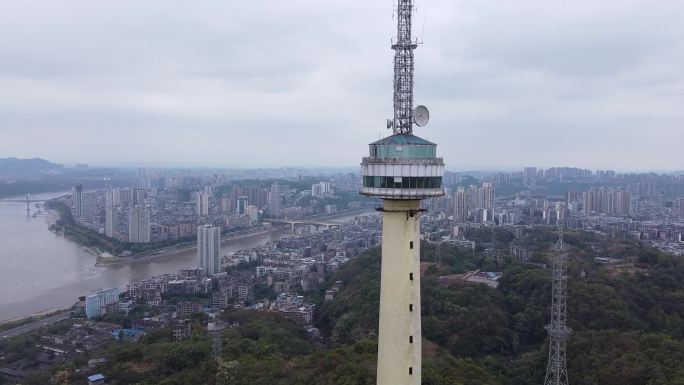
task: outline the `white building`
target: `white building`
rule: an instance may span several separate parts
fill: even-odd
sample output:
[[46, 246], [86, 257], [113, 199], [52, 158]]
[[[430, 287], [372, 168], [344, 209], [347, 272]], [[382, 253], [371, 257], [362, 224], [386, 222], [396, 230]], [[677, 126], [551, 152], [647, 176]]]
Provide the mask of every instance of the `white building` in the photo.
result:
[[252, 205], [247, 205], [245, 214], [249, 216], [250, 221], [250, 225], [255, 225], [258, 221], [258, 209], [257, 207]]
[[330, 183], [325, 181], [320, 182], [312, 185], [311, 191], [311, 195], [314, 196], [321, 196], [330, 194], [331, 190], [330, 189]]
[[119, 288], [109, 288], [111, 289], [99, 290], [98, 292], [91, 294], [86, 297], [86, 315], [88, 319], [100, 316], [105, 314], [107, 306], [119, 302]]
[[220, 256], [221, 258], [221, 229], [212, 225], [204, 225], [197, 228], [197, 247], [199, 263], [200, 267], [204, 269], [205, 273], [209, 276], [213, 275], [221, 271]]
[[239, 214], [245, 214], [246, 212], [246, 208], [248, 205], [248, 197], [246, 196], [239, 196], [237, 197], [236, 206], [236, 213]]

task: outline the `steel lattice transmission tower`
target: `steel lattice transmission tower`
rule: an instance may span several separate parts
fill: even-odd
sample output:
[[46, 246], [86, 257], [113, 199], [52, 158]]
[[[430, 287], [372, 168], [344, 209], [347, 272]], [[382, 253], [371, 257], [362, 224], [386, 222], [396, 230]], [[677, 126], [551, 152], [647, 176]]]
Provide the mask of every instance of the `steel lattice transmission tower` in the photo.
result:
[[222, 349], [222, 333], [227, 324], [218, 322], [215, 320], [208, 322], [208, 331], [211, 337], [211, 342], [212, 354], [215, 359], [220, 356]]
[[544, 385], [568, 385], [568, 377], [566, 359], [566, 341], [571, 331], [566, 325], [566, 311], [567, 289], [567, 249], [564, 243], [563, 236], [563, 223], [560, 217], [558, 222], [559, 238], [553, 249], [554, 254], [552, 264], [552, 287], [551, 320], [550, 324], [545, 327], [550, 338], [549, 353]]

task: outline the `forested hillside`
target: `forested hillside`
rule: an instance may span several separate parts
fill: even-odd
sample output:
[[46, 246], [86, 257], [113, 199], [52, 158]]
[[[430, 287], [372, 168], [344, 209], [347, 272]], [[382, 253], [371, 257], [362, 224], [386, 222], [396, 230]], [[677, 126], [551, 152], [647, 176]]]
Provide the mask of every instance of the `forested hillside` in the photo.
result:
[[[633, 256], [637, 262], [632, 268], [621, 271], [594, 264], [582, 247], [588, 241], [583, 236], [569, 236], [572, 243], [568, 309], [568, 326], [574, 330], [568, 342], [568, 367], [572, 384], [630, 384], [684, 384], [684, 328], [684, 264], [677, 258], [636, 247], [619, 247], [619, 252]], [[470, 360], [473, 367], [483, 368], [486, 375], [477, 378], [487, 383], [522, 384], [542, 383], [546, 365], [547, 343], [544, 327], [549, 317], [550, 287], [550, 272], [544, 269], [510, 264], [504, 270], [497, 289], [481, 285], [449, 287], [439, 283], [435, 276], [422, 278], [422, 308], [424, 345], [437, 347], [448, 359]], [[380, 266], [378, 252], [373, 250], [336, 273], [334, 279], [344, 280], [344, 288], [336, 300], [322, 305], [318, 317], [319, 327], [336, 343], [349, 343], [374, 334], [377, 327], [379, 287], [377, 278]], [[492, 262], [473, 253], [444, 248], [439, 251], [442, 269], [457, 265], [473, 268]], [[479, 382], [448, 373], [441, 382], [425, 377], [423, 384], [474, 384]], [[422, 254], [427, 260], [434, 258], [435, 248], [429, 246]], [[428, 352], [424, 352], [426, 367], [429, 371], [433, 361]], [[541, 234], [540, 238], [549, 242], [548, 235]]]

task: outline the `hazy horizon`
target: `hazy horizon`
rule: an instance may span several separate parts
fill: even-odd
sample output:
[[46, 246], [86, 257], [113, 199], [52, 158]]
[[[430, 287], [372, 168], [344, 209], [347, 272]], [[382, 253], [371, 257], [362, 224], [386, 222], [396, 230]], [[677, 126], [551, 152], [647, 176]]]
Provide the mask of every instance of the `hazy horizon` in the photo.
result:
[[[298, 165], [267, 165], [261, 166], [239, 165], [227, 165], [189, 162], [187, 163], [179, 163], [170, 161], [166, 162], [122, 162], [92, 163], [83, 162], [69, 163], [65, 163], [53, 162], [49, 159], [43, 157], [37, 156], [28, 159], [42, 159], [62, 166], [68, 168], [75, 168], [79, 165], [85, 164], [91, 169], [105, 169], [109, 168], [122, 169], [150, 168], [153, 169], [230, 169], [243, 170], [266, 169], [297, 169], [324, 170], [328, 169], [333, 170], [358, 171], [358, 166], [354, 165], [341, 166], [304, 164]], [[587, 169], [593, 171], [614, 171], [620, 173], [684, 173], [683, 169], [658, 170], [656, 169], [615, 169], [607, 167], [599, 168], [583, 168], [569, 164], [567, 165], [528, 165], [517, 167], [508, 166], [496, 167], [491, 168], [474, 166], [455, 169], [447, 166], [446, 169], [451, 172], [474, 172], [478, 173], [497, 172], [518, 172], [522, 171], [524, 167], [536, 167], [539, 169], [545, 169], [563, 167]]]

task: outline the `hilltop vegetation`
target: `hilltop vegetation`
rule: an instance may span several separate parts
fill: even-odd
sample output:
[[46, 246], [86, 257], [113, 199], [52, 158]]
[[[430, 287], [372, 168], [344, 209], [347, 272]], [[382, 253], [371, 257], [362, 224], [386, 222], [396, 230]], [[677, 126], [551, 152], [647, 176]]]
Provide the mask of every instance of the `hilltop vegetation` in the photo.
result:
[[[624, 248], [623, 252], [634, 256], [638, 263], [633, 269], [615, 273], [605, 267], [592, 264], [591, 257], [580, 248], [572, 247], [568, 307], [568, 324], [574, 331], [568, 342], [568, 366], [572, 384], [624, 385], [629, 384], [684, 384], [684, 328], [684, 265], [681, 260], [647, 249]], [[447, 375], [446, 382], [434, 382], [428, 377], [423, 383], [478, 383], [473, 381], [519, 385], [543, 382], [548, 349], [544, 326], [548, 321], [551, 282], [549, 270], [510, 264], [504, 268], [499, 287], [494, 289], [482, 285], [450, 287], [440, 284], [435, 277], [423, 277], [422, 284], [423, 336], [451, 360], [471, 360], [471, 365], [484, 371], [478, 380]], [[377, 325], [379, 257], [377, 251], [371, 251], [355, 260], [335, 274], [331, 281], [339, 279], [346, 283], [336, 300], [321, 305], [317, 324], [335, 342], [348, 344], [373, 334]], [[490, 262], [481, 255], [443, 248], [440, 259], [449, 263], [479, 267]], [[422, 254], [428, 258], [436, 252], [429, 244]], [[428, 353], [423, 366], [429, 369], [434, 361]], [[582, 245], [582, 240], [571, 236], [570, 242]], [[540, 234], [538, 239], [551, 243], [547, 236]]]

